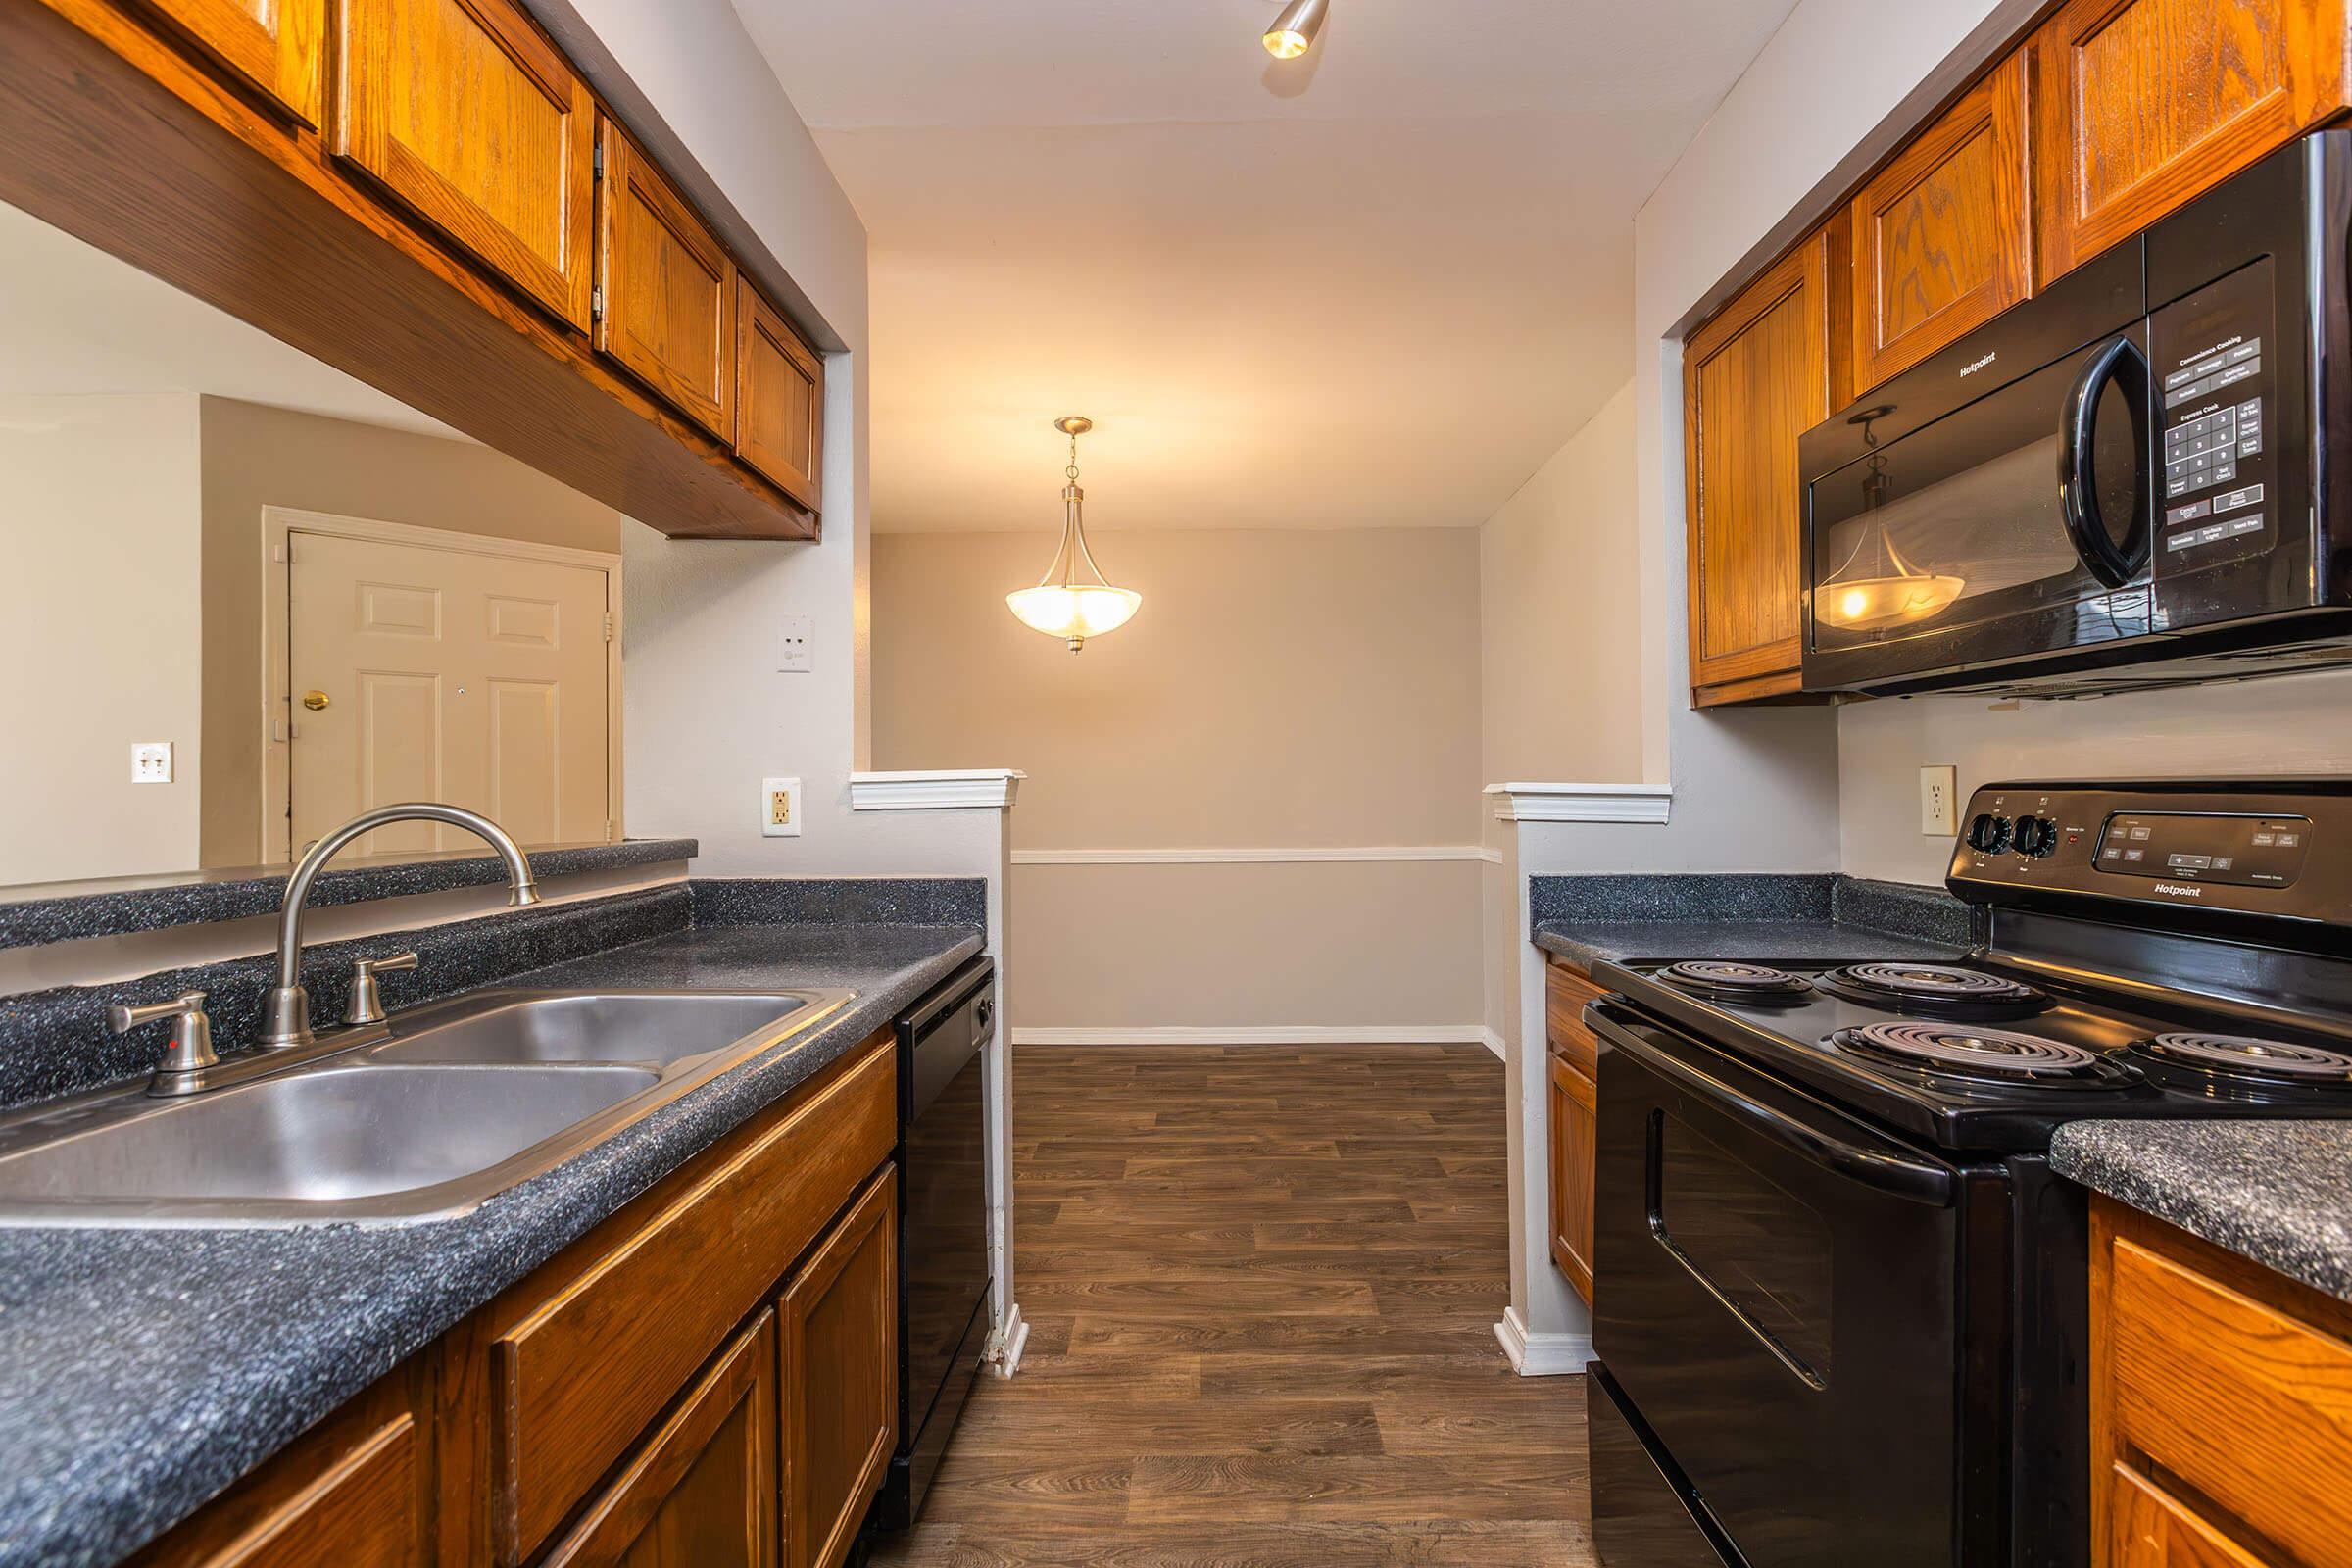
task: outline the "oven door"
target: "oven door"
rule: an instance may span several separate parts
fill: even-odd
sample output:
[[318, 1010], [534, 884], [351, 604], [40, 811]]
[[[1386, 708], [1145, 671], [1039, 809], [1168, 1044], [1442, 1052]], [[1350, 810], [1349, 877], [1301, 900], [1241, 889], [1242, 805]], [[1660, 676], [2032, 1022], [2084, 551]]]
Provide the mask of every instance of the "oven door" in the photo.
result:
[[[1594, 1352], [1704, 1519], [1721, 1530], [1749, 1568], [1983, 1567], [2002, 1560], [2000, 1396], [2005, 1252], [1999, 1236], [1970, 1238], [1971, 1210], [1997, 1210], [1977, 1195], [1986, 1178], [1902, 1145], [1614, 1002], [1600, 1001], [1585, 1014], [1600, 1038]], [[1599, 1544], [1609, 1568], [1646, 1568], [1642, 1556]], [[1992, 1278], [1971, 1278], [1971, 1265], [1992, 1267]]]
[[[2143, 638], [2150, 629], [2153, 491], [2151, 380], [2144, 321], [2108, 334], [1951, 412], [1923, 419], [1916, 371], [1872, 394], [1869, 406], [1842, 417], [1838, 441], [1809, 443], [1848, 459], [1806, 484], [1806, 687], [1887, 690], [1935, 684], [1923, 679]], [[1920, 368], [1949, 379], [1941, 357]]]

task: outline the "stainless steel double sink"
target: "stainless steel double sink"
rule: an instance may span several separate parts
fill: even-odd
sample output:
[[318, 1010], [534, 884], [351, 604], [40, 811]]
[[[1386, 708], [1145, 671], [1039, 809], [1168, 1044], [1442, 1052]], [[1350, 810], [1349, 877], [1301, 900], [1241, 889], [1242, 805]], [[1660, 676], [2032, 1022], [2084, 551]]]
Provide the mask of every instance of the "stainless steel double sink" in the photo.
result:
[[286, 1070], [182, 1099], [157, 1100], [129, 1087], [21, 1113], [0, 1124], [0, 1225], [247, 1227], [346, 1223], [404, 1224], [450, 1218], [590, 1149], [686, 1092], [815, 1026], [856, 995], [840, 989], [719, 992], [653, 990], [587, 992], [488, 988], [395, 1015], [385, 1033]]

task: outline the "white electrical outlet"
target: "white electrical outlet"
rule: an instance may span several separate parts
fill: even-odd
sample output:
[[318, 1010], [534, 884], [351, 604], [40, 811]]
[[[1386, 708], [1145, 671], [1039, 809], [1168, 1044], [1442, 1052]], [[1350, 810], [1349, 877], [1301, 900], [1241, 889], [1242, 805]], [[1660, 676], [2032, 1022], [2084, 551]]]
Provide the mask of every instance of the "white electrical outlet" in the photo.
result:
[[797, 778], [768, 778], [763, 781], [761, 830], [764, 837], [801, 837], [802, 782]]
[[131, 748], [131, 781], [136, 784], [171, 784], [173, 779], [173, 743], [134, 743]]
[[1924, 766], [1919, 771], [1921, 834], [1932, 836], [1954, 836], [1957, 831], [1956, 766], [1951, 765]]
[[779, 625], [780, 645], [778, 671], [788, 673], [808, 673], [813, 672], [812, 618], [806, 614], [792, 614], [780, 617]]

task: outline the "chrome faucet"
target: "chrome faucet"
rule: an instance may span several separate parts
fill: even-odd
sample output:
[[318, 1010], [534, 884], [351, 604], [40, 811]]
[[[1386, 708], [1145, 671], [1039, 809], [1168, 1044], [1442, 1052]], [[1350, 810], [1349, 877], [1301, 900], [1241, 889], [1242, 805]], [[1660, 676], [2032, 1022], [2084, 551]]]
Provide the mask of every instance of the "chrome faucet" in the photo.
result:
[[276, 982], [265, 995], [259, 1046], [266, 1052], [307, 1044], [317, 1038], [309, 1023], [309, 995], [300, 982], [302, 924], [311, 886], [325, 862], [351, 841], [375, 828], [410, 820], [433, 821], [466, 828], [483, 838], [504, 860], [510, 881], [509, 906], [526, 906], [542, 900], [524, 855], [512, 837], [492, 819], [471, 810], [437, 803], [409, 803], [382, 807], [354, 818], [318, 841], [303, 858], [289, 881], [282, 904], [278, 934]]

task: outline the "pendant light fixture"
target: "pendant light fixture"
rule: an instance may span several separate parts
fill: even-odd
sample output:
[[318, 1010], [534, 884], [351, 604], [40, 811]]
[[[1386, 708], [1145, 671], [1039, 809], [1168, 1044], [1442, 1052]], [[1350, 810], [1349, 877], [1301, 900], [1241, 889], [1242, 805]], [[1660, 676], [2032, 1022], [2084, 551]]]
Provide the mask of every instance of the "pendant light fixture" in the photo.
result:
[[1293, 60], [1306, 54], [1316, 39], [1329, 8], [1329, 0], [1292, 0], [1262, 37], [1264, 48], [1278, 60]]
[[1070, 454], [1062, 495], [1065, 507], [1064, 526], [1058, 550], [1039, 585], [1007, 594], [1006, 601], [1014, 615], [1033, 629], [1065, 640], [1071, 652], [1080, 652], [1087, 637], [1102, 635], [1126, 623], [1141, 606], [1141, 594], [1109, 584], [1094, 561], [1083, 531], [1083, 492], [1078, 484], [1077, 438], [1093, 428], [1093, 420], [1082, 416], [1063, 416], [1054, 426], [1070, 437]]

